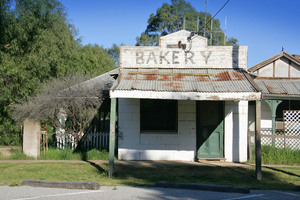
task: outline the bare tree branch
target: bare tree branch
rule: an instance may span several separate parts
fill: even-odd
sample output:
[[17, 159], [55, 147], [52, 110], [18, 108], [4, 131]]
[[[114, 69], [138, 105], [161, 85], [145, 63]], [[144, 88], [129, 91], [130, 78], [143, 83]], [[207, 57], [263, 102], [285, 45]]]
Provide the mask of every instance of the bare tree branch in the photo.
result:
[[40, 91], [36, 96], [29, 99], [28, 100], [14, 105], [14, 117], [17, 122], [22, 123], [26, 117], [27, 118], [37, 121], [44, 120], [50, 120], [55, 126], [60, 126], [59, 119], [59, 112], [63, 111], [67, 116], [67, 120], [65, 128], [66, 132], [72, 134], [78, 142], [80, 141], [84, 132], [93, 118], [103, 101], [103, 90], [110, 88], [114, 80], [111, 76], [107, 73], [91, 79], [87, 76], [77, 75], [56, 79], [53, 79], [43, 84]]

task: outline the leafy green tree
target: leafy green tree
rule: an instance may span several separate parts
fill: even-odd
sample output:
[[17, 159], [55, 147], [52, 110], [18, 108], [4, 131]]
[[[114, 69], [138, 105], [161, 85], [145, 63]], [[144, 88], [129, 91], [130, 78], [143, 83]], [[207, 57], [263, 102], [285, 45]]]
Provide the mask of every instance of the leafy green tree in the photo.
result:
[[[197, 31], [197, 21], [198, 23], [199, 30], [198, 34], [206, 37], [209, 39], [211, 39], [210, 31], [212, 30], [212, 41], [211, 45], [224, 45], [224, 33], [220, 27], [220, 23], [218, 19], [212, 20], [212, 15], [208, 13], [206, 17], [207, 22], [212, 22], [212, 29], [211, 28], [211, 23], [205, 24], [205, 12], [197, 12], [192, 6], [192, 5], [184, 0], [171, 0], [171, 5], [165, 2], [161, 7], [157, 9], [156, 14], [151, 14], [148, 20], [148, 24], [146, 30], [142, 33], [140, 37], [137, 37], [137, 46], [158, 46], [159, 37], [184, 29], [194, 32]], [[238, 40], [234, 38], [230, 38], [225, 42], [227, 46], [228, 45], [237, 45]]]
[[[85, 74], [99, 75], [109, 71], [116, 67], [115, 66], [114, 60], [113, 60], [105, 54], [108, 52], [102, 47], [96, 44], [94, 45], [89, 44], [84, 46], [80, 47], [79, 52], [79, 61], [80, 65], [78, 69], [77, 71], [82, 73]], [[81, 66], [85, 66], [84, 68], [80, 67]]]
[[114, 62], [116, 67], [119, 67], [120, 65], [120, 46], [124, 45], [122, 43], [119, 47], [118, 45], [114, 43], [111, 47], [106, 49], [106, 53]]
[[97, 46], [82, 46], [80, 42], [77, 38], [76, 30], [73, 25], [69, 24], [66, 15], [65, 9], [61, 3], [57, 0], [0, 0], [0, 95], [0, 145], [1, 143], [1, 138], [10, 137], [9, 135], [17, 133], [17, 129], [14, 125], [14, 120], [12, 119], [11, 108], [18, 101], [26, 99], [39, 91], [41, 83], [45, 82], [52, 77], [57, 78], [76, 72], [98, 75], [109, 70], [114, 68], [114, 63], [105, 53], [104, 49]]

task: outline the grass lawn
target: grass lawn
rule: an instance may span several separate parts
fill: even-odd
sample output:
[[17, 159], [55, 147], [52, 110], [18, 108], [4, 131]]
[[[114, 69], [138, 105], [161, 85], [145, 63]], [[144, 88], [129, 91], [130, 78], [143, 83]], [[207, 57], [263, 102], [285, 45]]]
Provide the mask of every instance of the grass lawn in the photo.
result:
[[263, 176], [262, 181], [255, 180], [255, 167], [251, 166], [235, 167], [206, 166], [196, 165], [170, 165], [166, 164], [156, 165], [149, 164], [139, 165], [127, 165], [119, 163], [115, 163], [115, 175], [113, 179], [108, 178], [108, 168], [107, 164], [75, 163], [69, 163], [65, 162], [59, 163], [48, 163], [0, 163], [0, 185], [20, 185], [23, 180], [73, 181], [76, 182], [98, 182], [102, 185], [114, 185], [153, 186], [158, 181], [181, 182], [192, 183], [213, 184], [224, 185], [245, 186], [254, 189], [265, 189], [288, 190], [293, 190], [295, 186], [300, 185], [300, 167], [263, 167]]

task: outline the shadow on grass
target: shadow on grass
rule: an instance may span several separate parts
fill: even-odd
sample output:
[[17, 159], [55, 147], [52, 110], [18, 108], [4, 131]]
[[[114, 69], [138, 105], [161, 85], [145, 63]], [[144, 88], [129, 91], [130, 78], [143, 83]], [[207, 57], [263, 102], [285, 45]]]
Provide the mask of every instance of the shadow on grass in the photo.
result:
[[265, 166], [263, 167], [274, 171], [281, 172], [288, 175], [298, 177], [300, 178], [300, 175], [298, 175], [294, 173], [290, 172], [280, 169], [275, 168], [273, 167]]
[[107, 171], [104, 169], [99, 165], [93, 162], [87, 160], [83, 160], [88, 163], [92, 166], [96, 168], [100, 174], [107, 174]]
[[296, 174], [291, 173], [283, 179], [282, 177], [278, 177], [278, 173], [270, 169], [263, 170], [263, 177], [262, 181], [257, 181], [255, 174], [255, 167], [227, 166], [216, 166], [194, 165], [169, 165], [165, 164], [157, 165], [138, 165], [117, 163], [114, 177], [119, 180], [120, 183], [128, 185], [133, 185], [142, 186], [140, 185], [152, 186], [159, 181], [163, 181], [183, 183], [215, 184], [216, 185], [227, 185], [248, 187], [252, 189], [259, 189], [292, 190], [295, 188], [296, 184], [290, 182], [289, 177]]
[[74, 151], [78, 153], [79, 151], [81, 158], [81, 160], [88, 163], [92, 166], [97, 169], [100, 174], [107, 174], [107, 171], [104, 169], [99, 165], [93, 162], [88, 160], [88, 153], [89, 149], [77, 149]]

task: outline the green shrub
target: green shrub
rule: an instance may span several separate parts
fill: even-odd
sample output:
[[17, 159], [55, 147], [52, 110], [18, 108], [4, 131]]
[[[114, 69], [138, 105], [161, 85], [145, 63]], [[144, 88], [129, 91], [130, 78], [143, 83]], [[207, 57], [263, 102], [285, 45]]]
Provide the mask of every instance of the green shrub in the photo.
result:
[[0, 145], [9, 146], [20, 146], [22, 143], [22, 139], [20, 135], [18, 134], [2, 134], [4, 133], [0, 134]]

